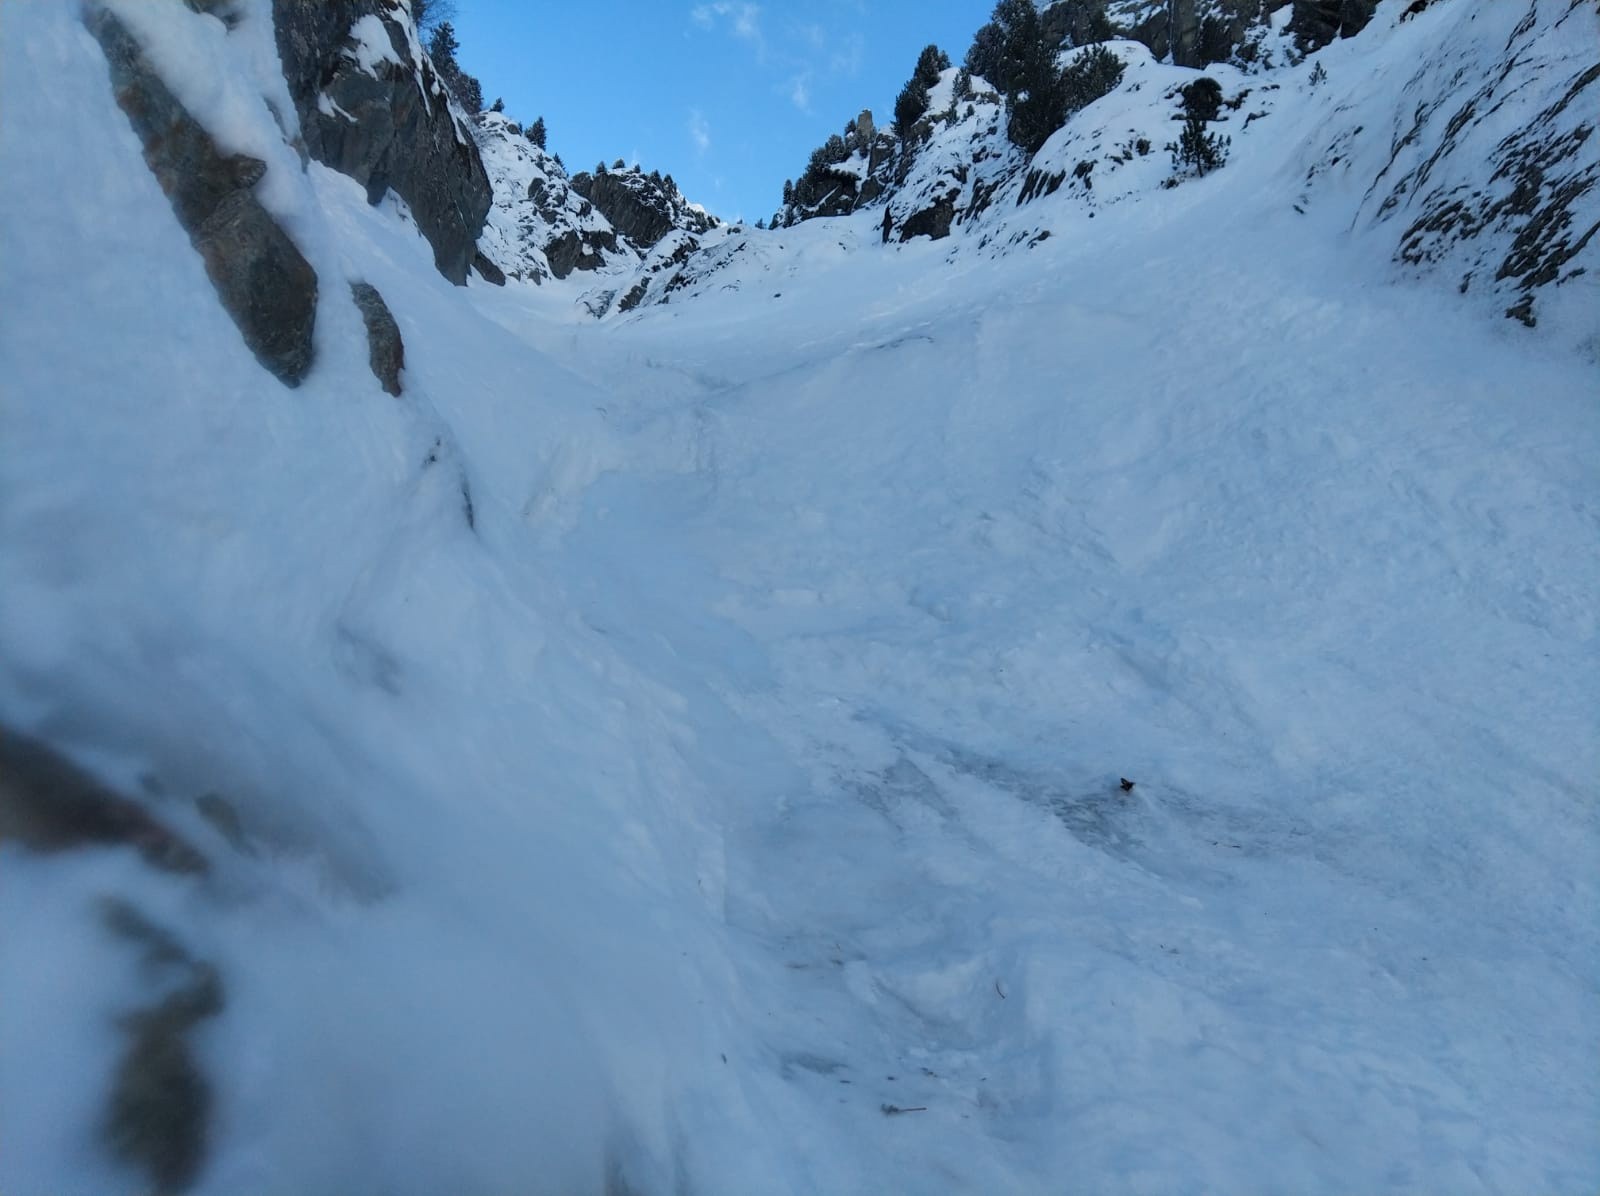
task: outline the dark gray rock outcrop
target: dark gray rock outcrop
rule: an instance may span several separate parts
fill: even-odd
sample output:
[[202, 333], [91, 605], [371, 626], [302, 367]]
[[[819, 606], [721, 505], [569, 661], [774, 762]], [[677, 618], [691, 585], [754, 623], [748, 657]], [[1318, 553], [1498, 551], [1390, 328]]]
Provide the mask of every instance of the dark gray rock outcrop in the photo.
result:
[[953, 192], [940, 197], [928, 207], [913, 213], [900, 225], [899, 238], [902, 243], [916, 236], [925, 235], [936, 241], [949, 235], [955, 214], [957, 194]]
[[480, 250], [475, 252], [473, 260], [473, 268], [481, 278], [493, 285], [503, 287], [507, 280], [506, 273]]
[[1264, 32], [1272, 3], [1268, 0], [1152, 0], [1123, 0], [1106, 11], [1111, 32], [1145, 44], [1159, 60], [1169, 58], [1178, 65], [1202, 68], [1213, 63], [1231, 61], [1246, 65], [1255, 60], [1259, 50], [1251, 38]]
[[544, 248], [551, 272], [558, 279], [564, 279], [575, 270], [597, 270], [606, 264], [606, 253], [615, 253], [618, 247], [616, 235], [610, 231], [581, 233], [575, 230], [568, 230], [549, 241]]
[[[904, 182], [914, 156], [896, 134], [877, 129], [870, 110], [864, 110], [838, 134], [832, 136], [810, 156], [806, 169], [785, 193], [784, 205], [774, 217], [774, 225], [791, 225], [810, 219], [848, 214], [874, 204]], [[931, 121], [918, 123], [924, 133], [931, 131]]]
[[84, 22], [105, 51], [115, 96], [141, 142], [145, 159], [198, 252], [223, 305], [259, 362], [288, 386], [297, 386], [311, 367], [318, 280], [308, 261], [250, 191], [267, 169], [259, 159], [224, 152], [172, 94], [122, 23], [105, 9], [90, 8]]
[[370, 368], [387, 393], [398, 397], [402, 392], [400, 372], [404, 365], [404, 345], [399, 327], [382, 296], [376, 288], [365, 282], [351, 282], [352, 296], [363, 318], [368, 338]]
[[645, 174], [636, 170], [612, 170], [593, 173], [582, 172], [572, 177], [571, 189], [591, 202], [617, 232], [642, 251], [653, 247], [670, 232], [680, 228], [692, 233], [703, 233], [715, 225], [716, 221], [699, 210], [688, 205], [677, 192], [658, 176]]
[[1364, 28], [1371, 19], [1377, 5], [1377, 0], [1294, 0], [1290, 27], [1298, 46], [1305, 52], [1325, 46], [1337, 38], [1353, 36]]
[[1176, 66], [1199, 67], [1203, 65], [1200, 50], [1200, 22], [1195, 0], [1169, 0], [1168, 35], [1171, 60]]
[[1113, 33], [1106, 9], [1106, 0], [1056, 0], [1047, 6], [1040, 4], [1040, 28], [1047, 44], [1056, 48], [1078, 47], [1105, 40]]
[[[471, 134], [452, 113], [443, 84], [426, 55], [414, 55], [409, 12], [396, 0], [273, 0], [277, 44], [308, 152], [316, 159], [365, 185], [369, 202], [376, 203], [391, 189], [405, 201], [433, 250], [436, 266], [450, 281], [464, 285], [494, 194]], [[366, 69], [349, 36], [358, 19], [377, 16], [389, 45], [368, 56]]]

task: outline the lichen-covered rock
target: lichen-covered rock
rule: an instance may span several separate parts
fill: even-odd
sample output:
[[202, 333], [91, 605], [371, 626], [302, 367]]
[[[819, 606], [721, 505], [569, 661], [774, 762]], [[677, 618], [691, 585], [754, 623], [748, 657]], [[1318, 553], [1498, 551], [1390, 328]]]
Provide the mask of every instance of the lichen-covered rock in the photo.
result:
[[224, 152], [172, 94], [127, 28], [109, 11], [96, 7], [85, 12], [85, 23], [104, 49], [116, 99], [142, 143], [145, 159], [200, 255], [220, 299], [259, 362], [288, 386], [297, 386], [312, 365], [317, 289], [316, 272], [272, 216], [259, 203], [250, 190], [265, 175], [265, 164], [254, 158]]
[[375, 287], [365, 282], [351, 282], [352, 296], [363, 318], [368, 338], [370, 368], [387, 393], [394, 396], [401, 395], [400, 372], [404, 365], [404, 345], [399, 327], [382, 296]]
[[391, 189], [405, 201], [432, 248], [438, 270], [453, 282], [464, 285], [494, 195], [474, 140], [421, 46], [408, 8], [397, 0], [274, 0], [273, 12], [279, 53], [310, 156], [364, 184], [370, 202], [376, 203]]

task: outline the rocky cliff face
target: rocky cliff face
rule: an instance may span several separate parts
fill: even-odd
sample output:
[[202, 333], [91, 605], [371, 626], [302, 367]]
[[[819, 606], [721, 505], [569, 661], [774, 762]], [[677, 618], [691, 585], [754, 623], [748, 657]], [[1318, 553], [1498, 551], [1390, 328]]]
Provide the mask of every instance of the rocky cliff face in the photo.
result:
[[[1115, 34], [1143, 43], [1157, 56], [1182, 66], [1199, 67], [1226, 61], [1245, 68], [1274, 64], [1264, 59], [1262, 42], [1269, 36], [1275, 14], [1288, 7], [1288, 27], [1294, 33], [1299, 54], [1313, 51], [1341, 37], [1351, 37], [1362, 30], [1375, 12], [1377, 0], [1288, 0], [1287, 4], [1270, 0], [1108, 0], [1059, 0], [1047, 11], [1058, 16], [1045, 25], [1049, 30], [1079, 29], [1086, 23], [1080, 14], [1087, 8], [1098, 8]], [[1082, 44], [1080, 38], [1067, 44]]]
[[175, 96], [136, 38], [113, 11], [93, 5], [85, 10], [84, 21], [104, 52], [115, 97], [140, 140], [146, 162], [172, 204], [175, 216], [201, 257], [219, 299], [260, 364], [289, 386], [298, 386], [312, 366], [318, 287], [317, 275], [299, 249], [252, 193], [269, 169], [263, 160], [225, 151]]
[[511, 278], [538, 283], [579, 273], [609, 274], [634, 270], [662, 240], [677, 232], [694, 239], [717, 227], [721, 222], [683, 196], [669, 177], [623, 168], [569, 175], [559, 158], [534, 145], [515, 122], [502, 113], [486, 112], [471, 121], [495, 197], [482, 240], [486, 256]]
[[640, 250], [652, 249], [667, 233], [680, 229], [693, 234], [704, 233], [719, 222], [698, 206], [689, 204], [670, 181], [656, 173], [646, 174], [639, 170], [614, 169], [593, 173], [580, 173], [572, 178], [572, 189], [592, 203], [619, 234]]
[[1361, 31], [1371, 19], [1377, 6], [1377, 0], [1294, 0], [1290, 26], [1302, 50], [1312, 50], [1328, 44], [1337, 38], [1353, 36]]
[[309, 155], [363, 183], [374, 204], [390, 189], [402, 198], [433, 248], [438, 270], [457, 285], [465, 282], [494, 195], [474, 140], [421, 46], [408, 6], [399, 0], [274, 0], [273, 11], [279, 53]]
[[495, 197], [482, 238], [485, 255], [511, 279], [536, 283], [565, 278], [577, 270], [611, 272], [627, 269], [638, 262], [638, 254], [619, 241], [615, 230], [590, 200], [578, 193], [560, 160], [531, 142], [509, 117], [492, 111], [477, 118], [473, 128]]

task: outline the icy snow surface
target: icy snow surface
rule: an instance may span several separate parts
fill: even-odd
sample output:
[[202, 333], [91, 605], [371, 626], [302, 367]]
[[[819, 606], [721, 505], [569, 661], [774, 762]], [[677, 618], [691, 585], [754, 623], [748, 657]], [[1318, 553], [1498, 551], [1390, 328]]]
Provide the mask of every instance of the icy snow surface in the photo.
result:
[[[1290, 211], [1262, 166], [1186, 184], [1173, 202], [1071, 210], [1038, 247], [994, 261], [924, 241], [881, 247], [873, 213], [786, 230], [700, 295], [599, 325], [550, 287], [449, 287], [400, 213], [238, 120], [237, 147], [268, 160], [272, 202], [321, 276], [317, 368], [300, 390], [284, 390], [245, 351], [112, 99], [97, 47], [62, 4], [8, 6], [0, 43], [0, 719], [65, 746], [208, 852], [205, 881], [156, 876], [124, 849], [39, 857], [0, 847], [0, 1191], [133, 1191], [95, 1137], [120, 1015], [147, 997], [136, 968], [92, 912], [107, 893], [134, 901], [220, 970], [228, 1007], [196, 1037], [218, 1101], [202, 1193], [598, 1192], [607, 1177], [637, 1193], [1592, 1192], [1600, 1181], [1600, 939], [1597, 935], [1600, 433], [1594, 362], [1422, 285], [1379, 285], [1384, 266], [1352, 252], [1337, 215]], [[406, 336], [405, 397], [379, 391], [345, 278], [376, 284]], [[193, 69], [186, 96], [235, 98], [270, 33], [264, 1]], [[237, 853], [192, 810], [201, 793], [228, 794], [254, 845]]]

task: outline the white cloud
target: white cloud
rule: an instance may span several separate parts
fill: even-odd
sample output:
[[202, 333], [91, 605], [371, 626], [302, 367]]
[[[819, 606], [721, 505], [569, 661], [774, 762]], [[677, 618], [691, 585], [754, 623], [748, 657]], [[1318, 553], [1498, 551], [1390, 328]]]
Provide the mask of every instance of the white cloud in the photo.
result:
[[698, 154], [703, 156], [710, 149], [711, 141], [709, 124], [699, 109], [690, 111], [688, 126], [689, 134]]
[[803, 112], [810, 112], [810, 71], [799, 73], [791, 78], [788, 84], [788, 97], [797, 109]]
[[692, 21], [703, 29], [713, 29], [723, 23], [735, 37], [750, 43], [760, 52], [764, 52], [765, 43], [760, 24], [761, 8], [758, 4], [728, 0], [714, 0], [694, 6], [690, 13]]

